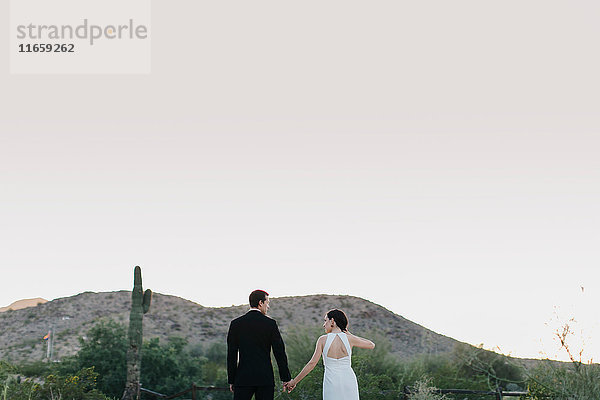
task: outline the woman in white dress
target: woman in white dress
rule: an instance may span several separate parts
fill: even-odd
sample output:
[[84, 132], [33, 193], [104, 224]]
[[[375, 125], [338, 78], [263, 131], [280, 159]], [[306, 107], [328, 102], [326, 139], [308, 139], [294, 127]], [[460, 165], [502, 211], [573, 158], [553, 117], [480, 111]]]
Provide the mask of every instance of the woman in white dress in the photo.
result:
[[297, 376], [285, 386], [290, 391], [309, 373], [313, 370], [322, 354], [325, 369], [323, 383], [323, 400], [359, 400], [359, 394], [357, 380], [351, 365], [352, 347], [373, 349], [376, 345], [369, 340], [353, 335], [348, 331], [348, 319], [343, 311], [336, 309], [328, 311], [324, 318], [324, 328], [326, 333], [317, 340], [315, 351], [311, 359]]

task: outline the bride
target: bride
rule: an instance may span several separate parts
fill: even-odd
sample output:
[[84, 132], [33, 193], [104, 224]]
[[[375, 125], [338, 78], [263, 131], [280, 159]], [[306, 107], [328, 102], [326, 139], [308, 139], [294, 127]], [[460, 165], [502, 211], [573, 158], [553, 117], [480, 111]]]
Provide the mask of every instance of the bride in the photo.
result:
[[334, 308], [325, 314], [323, 327], [326, 333], [317, 340], [315, 351], [312, 357], [299, 374], [285, 386], [289, 393], [317, 364], [322, 354], [325, 369], [323, 383], [323, 400], [359, 400], [358, 386], [356, 377], [351, 367], [351, 361], [352, 347], [373, 349], [376, 345], [369, 340], [353, 335], [347, 330], [348, 324], [348, 319], [344, 312]]

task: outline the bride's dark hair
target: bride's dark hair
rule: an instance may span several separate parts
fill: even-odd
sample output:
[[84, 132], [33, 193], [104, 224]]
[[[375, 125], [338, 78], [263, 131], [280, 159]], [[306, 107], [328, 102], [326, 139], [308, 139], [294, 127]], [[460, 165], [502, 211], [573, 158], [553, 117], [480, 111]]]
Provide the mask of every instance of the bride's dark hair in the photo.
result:
[[334, 320], [336, 324], [343, 332], [347, 332], [348, 323], [348, 319], [346, 315], [342, 310], [337, 309], [333, 309], [329, 311], [326, 313], [328, 319], [334, 319]]

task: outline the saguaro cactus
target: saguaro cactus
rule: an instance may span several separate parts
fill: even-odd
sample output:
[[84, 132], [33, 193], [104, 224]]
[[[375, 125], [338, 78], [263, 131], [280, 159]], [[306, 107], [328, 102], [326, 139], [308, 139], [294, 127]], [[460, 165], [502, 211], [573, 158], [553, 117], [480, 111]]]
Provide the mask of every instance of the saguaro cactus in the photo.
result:
[[125, 389], [121, 400], [136, 400], [140, 398], [140, 385], [141, 355], [143, 336], [142, 321], [143, 323], [143, 314], [147, 313], [150, 307], [152, 292], [149, 288], [144, 292], [142, 288], [142, 283], [141, 268], [137, 265], [134, 269], [134, 287], [132, 293], [132, 301], [130, 315], [130, 320], [128, 333], [129, 341], [129, 346], [127, 356], [127, 377]]

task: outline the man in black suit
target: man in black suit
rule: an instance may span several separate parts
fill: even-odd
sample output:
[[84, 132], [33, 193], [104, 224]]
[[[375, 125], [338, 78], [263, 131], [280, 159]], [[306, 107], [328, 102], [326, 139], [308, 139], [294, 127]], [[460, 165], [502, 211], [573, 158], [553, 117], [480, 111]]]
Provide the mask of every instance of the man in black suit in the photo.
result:
[[230, 389], [234, 394], [234, 400], [250, 400], [254, 394], [256, 400], [272, 400], [274, 396], [274, 374], [270, 354], [272, 349], [279, 368], [279, 374], [284, 386], [291, 380], [284, 343], [281, 337], [276, 321], [266, 315], [269, 308], [268, 292], [256, 290], [249, 295], [250, 310], [244, 315], [231, 321], [227, 337], [227, 356], [228, 378]]

